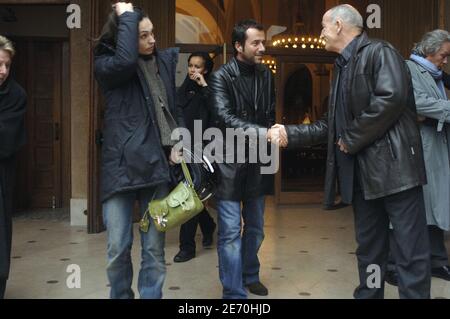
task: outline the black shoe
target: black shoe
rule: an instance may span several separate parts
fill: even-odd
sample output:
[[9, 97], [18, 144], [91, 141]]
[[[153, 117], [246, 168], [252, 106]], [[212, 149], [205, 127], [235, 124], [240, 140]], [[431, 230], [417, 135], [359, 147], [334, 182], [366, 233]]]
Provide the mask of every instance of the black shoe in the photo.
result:
[[394, 271], [390, 270], [392, 271], [386, 271], [385, 277], [385, 281], [391, 285], [396, 286], [398, 286], [398, 275], [396, 271]]
[[436, 268], [432, 268], [432, 277], [436, 277], [447, 281], [450, 281], [450, 266], [445, 266]]
[[268, 290], [261, 282], [257, 282], [252, 284], [246, 285], [247, 289], [253, 294], [260, 296], [267, 296], [268, 294]]
[[203, 237], [202, 244], [204, 248], [208, 248], [212, 246], [213, 244], [213, 237], [216, 226], [215, 222], [210, 233], [203, 235]]
[[185, 252], [187, 251], [180, 250], [176, 256], [174, 257], [174, 261], [175, 263], [179, 263], [186, 262], [194, 258], [195, 257], [195, 253]]

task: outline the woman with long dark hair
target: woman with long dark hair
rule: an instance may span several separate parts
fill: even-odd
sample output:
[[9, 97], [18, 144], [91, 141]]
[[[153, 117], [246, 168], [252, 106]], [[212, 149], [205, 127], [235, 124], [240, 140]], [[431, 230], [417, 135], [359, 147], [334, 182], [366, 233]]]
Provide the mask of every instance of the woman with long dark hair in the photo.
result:
[[[176, 142], [170, 139], [173, 126], [183, 124], [182, 112], [176, 109], [175, 73], [178, 54], [177, 48], [158, 52], [156, 47], [152, 21], [141, 10], [134, 8], [131, 3], [117, 2], [113, 7], [114, 11], [110, 15], [95, 50], [95, 75], [106, 101], [103, 134], [101, 180], [101, 197], [103, 205], [103, 218], [107, 229], [108, 245], [108, 261], [107, 272], [111, 288], [110, 298], [134, 298], [134, 293], [131, 288], [133, 273], [131, 258], [131, 250], [133, 242], [133, 213], [135, 202], [139, 202], [141, 217], [145, 212], [151, 200], [161, 198], [168, 194], [170, 181], [169, 166], [178, 161], [178, 154], [172, 150]], [[138, 283], [138, 287], [141, 298], [161, 298], [166, 273], [164, 253], [165, 236], [151, 224], [148, 232], [141, 232], [142, 260]]]

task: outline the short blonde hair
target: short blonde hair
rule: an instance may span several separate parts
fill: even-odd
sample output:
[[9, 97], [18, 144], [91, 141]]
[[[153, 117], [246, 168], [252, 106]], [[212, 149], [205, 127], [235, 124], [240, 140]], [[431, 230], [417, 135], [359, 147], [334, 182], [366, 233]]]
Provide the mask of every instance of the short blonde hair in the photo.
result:
[[0, 50], [3, 50], [11, 54], [11, 58], [13, 58], [16, 52], [13, 44], [9, 39], [5, 37], [0, 35]]

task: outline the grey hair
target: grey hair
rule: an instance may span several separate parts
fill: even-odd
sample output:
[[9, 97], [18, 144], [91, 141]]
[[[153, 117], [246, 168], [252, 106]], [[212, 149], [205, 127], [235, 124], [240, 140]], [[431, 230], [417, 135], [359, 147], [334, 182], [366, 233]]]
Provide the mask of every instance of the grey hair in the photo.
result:
[[334, 24], [339, 17], [343, 22], [359, 29], [362, 30], [364, 27], [363, 17], [361, 15], [353, 6], [347, 4], [343, 4], [334, 7], [329, 10], [329, 14]]
[[445, 30], [436, 29], [425, 34], [419, 43], [415, 44], [413, 51], [417, 54], [426, 57], [434, 54], [438, 52], [444, 43], [450, 42], [450, 33]]
[[15, 49], [11, 41], [5, 37], [0, 35], [0, 50], [3, 50], [9, 53], [12, 59], [14, 57], [15, 53]]

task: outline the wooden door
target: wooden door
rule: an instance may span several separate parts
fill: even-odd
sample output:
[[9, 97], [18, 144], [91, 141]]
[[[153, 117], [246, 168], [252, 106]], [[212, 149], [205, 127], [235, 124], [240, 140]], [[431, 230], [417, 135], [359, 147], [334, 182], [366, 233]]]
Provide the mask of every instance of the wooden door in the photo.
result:
[[[306, 123], [306, 118], [313, 122], [321, 118], [326, 111], [328, 98], [333, 56], [323, 51], [317, 51], [312, 55], [304, 55], [280, 56], [276, 57], [278, 71], [276, 76], [277, 94], [277, 122], [286, 125], [293, 125]], [[323, 202], [323, 194], [327, 152], [325, 144], [319, 146], [282, 150], [280, 154], [280, 169], [275, 178], [275, 198], [277, 204], [317, 204]]]
[[19, 155], [18, 162], [16, 197], [16, 209], [23, 210], [45, 208], [62, 208], [62, 179], [61, 168], [62, 130], [61, 126], [62, 118], [62, 84], [62, 51], [63, 45], [61, 41], [32, 39], [15, 39], [18, 55], [14, 65], [14, 71], [18, 82], [23, 86], [27, 93], [27, 107], [26, 118], [27, 144]]

